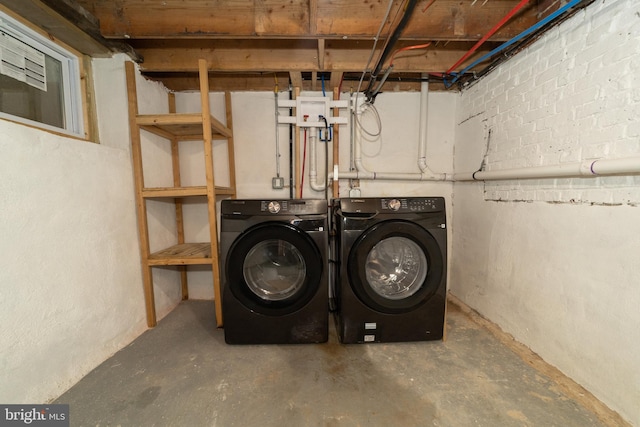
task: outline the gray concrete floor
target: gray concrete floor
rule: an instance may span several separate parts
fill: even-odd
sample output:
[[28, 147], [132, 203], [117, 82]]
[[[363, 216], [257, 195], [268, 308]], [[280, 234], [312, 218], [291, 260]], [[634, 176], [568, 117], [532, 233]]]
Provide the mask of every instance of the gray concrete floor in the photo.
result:
[[301, 345], [231, 346], [225, 344], [223, 331], [215, 328], [213, 301], [186, 301], [150, 330], [95, 369], [54, 403], [69, 403], [71, 426], [243, 426], [279, 427], [286, 426], [488, 426], [549, 426], [576, 427], [602, 426], [595, 415], [562, 393], [556, 383], [530, 366], [454, 305], [449, 304], [447, 341], [391, 344], [340, 345], [334, 332], [326, 344]]

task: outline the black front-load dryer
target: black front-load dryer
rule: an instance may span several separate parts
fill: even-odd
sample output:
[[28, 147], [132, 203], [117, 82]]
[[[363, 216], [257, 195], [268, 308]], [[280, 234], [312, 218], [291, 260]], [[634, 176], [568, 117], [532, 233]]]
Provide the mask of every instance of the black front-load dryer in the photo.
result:
[[285, 344], [326, 342], [328, 338], [328, 286], [327, 273], [328, 231], [328, 206], [325, 200], [294, 199], [290, 200], [223, 200], [221, 205], [220, 264], [222, 284], [222, 301], [225, 341], [230, 344]]
[[352, 198], [335, 200], [332, 207], [336, 239], [334, 247], [336, 251], [337, 271], [335, 275], [333, 294], [336, 300], [336, 323], [340, 340], [344, 343], [391, 342], [439, 340], [443, 338], [446, 302], [447, 250], [445, 203], [442, 197], [414, 197], [410, 198]]

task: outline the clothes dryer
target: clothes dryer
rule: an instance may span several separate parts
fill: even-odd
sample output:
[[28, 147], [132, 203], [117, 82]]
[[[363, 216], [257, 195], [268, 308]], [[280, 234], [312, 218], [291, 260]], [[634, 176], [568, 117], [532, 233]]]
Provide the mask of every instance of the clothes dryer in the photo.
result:
[[328, 228], [328, 208], [326, 200], [242, 200], [228, 199], [221, 202], [220, 265], [222, 288], [222, 301], [225, 341], [230, 344], [284, 344], [325, 342], [328, 338], [328, 282], [327, 277]]
[[333, 294], [336, 300], [335, 318], [340, 342], [348, 343], [421, 341], [442, 339], [444, 330], [446, 298], [447, 246], [445, 201], [442, 197], [352, 198], [335, 200], [332, 206], [334, 226], [336, 234], [335, 251], [336, 269]]

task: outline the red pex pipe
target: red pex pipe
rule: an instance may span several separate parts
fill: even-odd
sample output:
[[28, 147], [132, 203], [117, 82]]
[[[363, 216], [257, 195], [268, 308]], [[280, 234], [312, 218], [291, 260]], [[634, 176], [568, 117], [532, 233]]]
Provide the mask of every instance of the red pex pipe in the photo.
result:
[[484, 36], [461, 58], [452, 66], [444, 73], [448, 75], [452, 71], [469, 57], [489, 38], [497, 31], [514, 15], [531, 0], [522, 0], [506, 15]]

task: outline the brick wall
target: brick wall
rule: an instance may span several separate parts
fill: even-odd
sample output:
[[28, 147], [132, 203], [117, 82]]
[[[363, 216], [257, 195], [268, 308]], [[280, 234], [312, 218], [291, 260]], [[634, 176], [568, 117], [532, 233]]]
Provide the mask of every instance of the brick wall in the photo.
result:
[[[599, 158], [613, 159], [640, 155], [640, 3], [636, 0], [598, 0], [562, 25], [551, 30], [542, 39], [504, 63], [497, 69], [464, 91], [461, 98], [461, 121], [478, 116], [483, 119], [485, 152], [485, 170], [493, 170], [570, 163]], [[559, 203], [613, 204], [640, 204], [640, 176], [506, 181], [485, 182], [485, 199], [499, 201], [539, 201]]]

